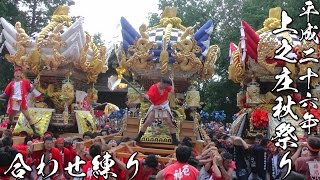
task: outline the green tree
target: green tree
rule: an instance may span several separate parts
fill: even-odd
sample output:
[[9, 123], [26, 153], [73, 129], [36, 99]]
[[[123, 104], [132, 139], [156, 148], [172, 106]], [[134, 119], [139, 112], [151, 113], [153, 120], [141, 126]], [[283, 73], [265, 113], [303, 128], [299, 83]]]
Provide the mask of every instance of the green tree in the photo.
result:
[[95, 33], [93, 36], [93, 41], [96, 45], [100, 46], [104, 46], [105, 44], [105, 40], [102, 39], [102, 33]]
[[26, 17], [28, 21], [28, 22], [27, 26], [29, 31], [27, 31], [33, 33], [35, 32], [39, 32], [49, 21], [55, 9], [60, 5], [73, 5], [74, 3], [73, 1], [67, 0], [20, 0], [23, 7], [26, 7]]
[[[214, 8], [215, 4], [213, 0], [206, 1], [200, 0], [159, 0], [159, 5], [158, 3], [159, 10], [164, 10], [165, 7], [170, 6], [177, 7], [177, 17], [181, 18], [184, 26], [193, 26], [197, 23], [203, 24], [209, 19], [213, 19], [214, 21], [217, 19], [214, 19], [215, 15]], [[151, 26], [155, 25], [159, 22], [160, 16], [160, 14], [154, 13], [152, 13], [149, 17], [149, 25]]]
[[[306, 29], [307, 24], [307, 20], [306, 16], [299, 17], [299, 15], [303, 12], [301, 8], [305, 5], [305, 1], [287, 0], [262, 1], [250, 0], [246, 0], [243, 7], [242, 14], [242, 18], [245, 20], [256, 30], [260, 29], [263, 25], [263, 21], [267, 18], [268, 18], [270, 8], [279, 7], [280, 7], [287, 12], [289, 16], [293, 19], [293, 22], [288, 27], [297, 29], [299, 33], [301, 33], [300, 29]], [[320, 21], [320, 16], [314, 15], [310, 15], [310, 20], [313, 25], [318, 24], [316, 23]], [[320, 11], [319, 6], [320, 8], [320, 0], [313, 0], [312, 2], [317, 10]]]

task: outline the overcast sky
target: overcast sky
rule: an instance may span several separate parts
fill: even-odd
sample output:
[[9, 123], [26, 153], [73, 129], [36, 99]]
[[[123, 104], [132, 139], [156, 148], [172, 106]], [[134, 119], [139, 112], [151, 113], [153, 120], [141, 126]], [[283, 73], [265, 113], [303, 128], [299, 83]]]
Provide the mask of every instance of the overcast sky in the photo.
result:
[[149, 23], [147, 18], [150, 12], [158, 12], [158, 0], [101, 0], [75, 0], [75, 5], [70, 7], [70, 16], [81, 16], [85, 18], [84, 26], [84, 30], [89, 32], [92, 35], [99, 32], [103, 34], [103, 39], [107, 42], [111, 41], [113, 36], [116, 36], [119, 32], [121, 30], [119, 25], [121, 16], [125, 17], [131, 24], [134, 28], [138, 29], [139, 26], [144, 23]]

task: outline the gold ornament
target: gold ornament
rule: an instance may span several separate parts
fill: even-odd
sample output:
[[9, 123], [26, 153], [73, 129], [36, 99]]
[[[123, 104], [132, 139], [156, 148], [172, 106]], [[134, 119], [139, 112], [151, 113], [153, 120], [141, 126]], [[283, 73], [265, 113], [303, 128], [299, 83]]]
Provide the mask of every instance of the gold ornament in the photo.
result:
[[229, 66], [228, 71], [229, 75], [228, 78], [236, 83], [240, 83], [243, 79], [245, 74], [245, 67], [244, 62], [240, 60], [240, 53], [238, 48], [232, 55], [233, 63]]
[[52, 70], [54, 71], [57, 70], [60, 65], [64, 62], [65, 62], [65, 57], [60, 54], [55, 48], [53, 51], [53, 55], [49, 55], [44, 57], [43, 60], [44, 65], [43, 69]]
[[274, 63], [270, 64], [266, 62], [266, 59], [270, 58], [274, 58], [275, 54], [275, 51], [280, 48], [281, 45], [274, 39], [272, 38], [270, 34], [264, 34], [260, 39], [257, 50], [258, 54], [257, 63], [264, 68], [269, 72], [273, 74], [275, 74], [275, 69], [276, 63]]
[[161, 67], [160, 67], [162, 75], [167, 74], [168, 70], [168, 66], [169, 56], [167, 49], [168, 51], [168, 44], [170, 39], [171, 33], [173, 26], [172, 24], [167, 24], [165, 31], [165, 35], [163, 36], [162, 43], [162, 50], [160, 54], [160, 61]]
[[46, 94], [47, 93], [50, 99], [53, 103], [57, 112], [57, 113], [61, 113], [64, 111], [65, 103], [69, 106], [71, 105], [74, 99], [74, 86], [69, 82], [63, 83], [61, 91], [55, 91], [54, 89], [54, 85], [50, 83], [46, 89], [42, 88], [40, 84], [36, 84], [35, 86], [37, 90], [44, 94]]
[[[217, 45], [213, 45], [209, 47], [207, 56], [204, 62], [204, 64], [202, 70], [202, 74], [201, 76], [203, 80], [207, 80], [211, 78], [212, 78], [213, 74], [214, 74], [215, 64], [220, 55], [220, 49]], [[241, 75], [241, 68], [239, 69], [237, 65], [238, 74], [239, 72]]]
[[157, 48], [157, 44], [149, 41], [149, 37], [147, 33], [146, 32], [147, 28], [144, 24], [140, 26], [139, 30], [142, 37], [135, 42], [135, 44], [129, 47], [128, 51], [134, 53], [127, 61], [123, 62], [127, 68], [132, 68], [141, 70], [145, 70], [147, 66], [148, 67], [151, 68], [152, 62], [149, 62], [148, 59], [152, 57], [153, 57], [153, 53], [150, 53], [151, 48], [152, 49], [156, 49]]
[[119, 111], [119, 107], [111, 103], [107, 103], [106, 107], [105, 105], [104, 113], [107, 115], [109, 115], [113, 112]]
[[65, 23], [67, 27], [71, 25], [71, 19], [68, 15], [69, 11], [69, 7], [67, 6], [57, 6], [59, 7], [55, 10], [53, 15], [51, 19], [51, 22], [44, 28], [42, 30], [39, 34], [37, 42], [38, 47], [42, 47], [45, 40], [46, 35], [48, 35], [48, 33], [61, 23]]
[[281, 27], [281, 9], [280, 7], [276, 7], [269, 10], [269, 18], [266, 19], [263, 24], [264, 27], [256, 32], [259, 34], [261, 34], [268, 31], [276, 29]]
[[[75, 62], [75, 67], [87, 73], [87, 77], [88, 83], [96, 83], [97, 78], [100, 73], [105, 73], [108, 69], [107, 65], [105, 64], [105, 60], [106, 48], [103, 46], [98, 47], [92, 42], [91, 37], [87, 32], [86, 35], [86, 43], [82, 49], [80, 55], [80, 59], [76, 64]], [[87, 59], [87, 55], [90, 47], [92, 48], [93, 54], [92, 59]]]
[[151, 30], [159, 28], [163, 28], [168, 26], [170, 24], [175, 28], [177, 28], [183, 31], [187, 28], [181, 24], [182, 22], [182, 20], [180, 18], [176, 17], [177, 11], [178, 10], [174, 7], [165, 7], [164, 11], [163, 12], [160, 20], [159, 25], [156, 26], [149, 29]]
[[31, 71], [35, 74], [39, 74], [40, 68], [39, 66], [41, 61], [41, 55], [39, 49], [34, 49], [34, 50], [30, 52], [26, 60], [26, 63], [29, 68], [30, 66]]
[[30, 43], [30, 39], [28, 35], [26, 34], [24, 29], [21, 27], [21, 23], [19, 22], [18, 21], [15, 25], [15, 30], [17, 31], [16, 40], [16, 45], [17, 51], [15, 55], [12, 55], [6, 54], [5, 57], [8, 61], [21, 67], [25, 68], [27, 57], [27, 55], [25, 55], [25, 46], [29, 44]]
[[188, 107], [201, 107], [200, 102], [200, 94], [198, 90], [197, 92], [195, 85], [193, 85], [191, 86], [189, 91], [187, 91], [186, 98], [186, 102]]
[[89, 91], [87, 93], [88, 101], [90, 103], [96, 103], [98, 99], [98, 91], [93, 87], [87, 90]]
[[[203, 66], [201, 60], [195, 55], [200, 52], [201, 52], [201, 48], [197, 45], [197, 41], [193, 38], [190, 40], [186, 38], [188, 35], [192, 35], [193, 33], [192, 29], [191, 28], [187, 28], [185, 32], [183, 34], [180, 41], [176, 43], [172, 46], [172, 48], [174, 52], [172, 55], [176, 60], [174, 64], [174, 66], [175, 70], [188, 71], [194, 70], [195, 71], [199, 71]], [[207, 61], [207, 70], [209, 70], [209, 63], [211, 66], [212, 62]], [[213, 48], [210, 50], [217, 50], [219, 49]]]
[[255, 80], [254, 78], [252, 82], [248, 84], [246, 94], [246, 103], [250, 105], [254, 105], [259, 104], [261, 103], [260, 96], [260, 89], [259, 85]]
[[54, 29], [47, 39], [44, 39], [42, 45], [45, 46], [52, 46], [53, 54], [54, 55], [48, 55], [43, 58], [43, 61], [44, 65], [43, 69], [52, 70], [57, 70], [60, 65], [64, 63], [65, 63], [65, 57], [62, 55], [61, 55], [59, 51], [62, 46], [65, 46], [65, 44], [62, 39], [60, 35], [60, 31], [62, 31], [64, 26], [63, 23], [59, 23]]

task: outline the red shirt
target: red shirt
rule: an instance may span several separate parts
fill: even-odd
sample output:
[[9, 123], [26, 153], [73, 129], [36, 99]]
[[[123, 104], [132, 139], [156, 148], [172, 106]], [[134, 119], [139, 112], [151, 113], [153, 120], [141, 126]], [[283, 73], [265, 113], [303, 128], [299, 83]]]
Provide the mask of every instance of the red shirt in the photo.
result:
[[166, 180], [174, 180], [175, 178], [176, 177], [181, 180], [193, 180], [197, 179], [199, 172], [196, 168], [186, 163], [183, 163], [177, 162], [167, 167], [163, 170], [163, 178]]
[[67, 146], [69, 147], [65, 147], [70, 151], [70, 155], [71, 161], [72, 163], [77, 155], [77, 151], [71, 146]]
[[7, 180], [9, 180], [10, 176], [12, 176], [10, 172], [12, 171], [8, 172], [5, 176], [4, 173], [4, 172], [8, 170], [10, 167], [10, 165], [6, 166], [0, 166], [0, 180], [4, 179], [3, 180], [9, 179]]
[[306, 179], [308, 180], [312, 180], [311, 176], [310, 178], [309, 166], [307, 162], [317, 160], [319, 163], [320, 159], [320, 156], [312, 156], [310, 157], [299, 157], [295, 162], [295, 166], [296, 172], [300, 173], [301, 174], [305, 175]]
[[[139, 166], [137, 174], [134, 178], [134, 180], [147, 180], [149, 179], [149, 175], [150, 177], [153, 173], [154, 172], [150, 169], [149, 168], [146, 172], [144, 169], [144, 166], [142, 164], [143, 159], [138, 159], [139, 161]], [[131, 177], [132, 176], [128, 177], [131, 178]], [[134, 171], [133, 172], [134, 174]]]
[[19, 145], [13, 145], [13, 149], [14, 148], [23, 155], [24, 158], [26, 158], [27, 150], [27, 145], [21, 144], [17, 144]]
[[87, 161], [85, 165], [82, 166], [82, 171], [86, 173], [86, 178], [85, 176], [84, 180], [104, 180], [103, 176], [98, 176], [98, 178], [96, 178], [93, 176], [93, 172], [92, 170], [93, 166], [92, 161]]
[[83, 153], [79, 155], [83, 161], [87, 162], [88, 161], [92, 161], [87, 157], [88, 151], [89, 153], [89, 148], [85, 147], [83, 152], [81, 152]]
[[115, 179], [120, 180], [125, 180], [126, 176], [126, 174], [123, 170], [122, 171], [116, 163], [111, 169], [111, 173], [112, 172], [116, 174], [117, 174], [117, 178]]
[[62, 167], [64, 167], [64, 168], [68, 166], [68, 162], [70, 162], [74, 159], [71, 159], [71, 153], [67, 148], [63, 147], [63, 151], [62, 153], [59, 149], [62, 160]]
[[160, 94], [157, 84], [153, 84], [149, 89], [147, 93], [148, 96], [151, 102], [155, 105], [160, 105], [166, 101], [168, 100], [168, 95], [170, 91], [171, 93], [172, 87], [173, 86], [170, 86], [166, 88], [163, 90], [163, 94]]
[[[58, 163], [58, 169], [57, 173], [62, 173], [63, 171], [62, 162], [62, 158], [58, 149], [54, 147], [52, 147], [51, 152], [50, 151], [53, 160], [54, 158]], [[35, 166], [36, 166], [37, 168], [40, 163], [42, 155], [46, 152], [43, 151], [37, 151], [33, 153], [33, 157]], [[50, 170], [53, 170], [53, 163], [50, 163]], [[50, 178], [52, 179], [52, 175]]]
[[192, 150], [194, 154], [195, 158], [196, 157], [199, 155], [196, 149], [194, 148], [192, 148]]
[[[21, 109], [27, 109], [27, 102], [26, 97], [27, 99], [27, 93], [31, 90], [31, 86], [29, 81], [25, 79], [21, 79], [21, 85], [20, 83], [21, 92], [21, 96], [22, 100], [21, 101]], [[11, 81], [7, 86], [4, 91], [4, 92], [9, 98], [7, 109], [7, 114], [12, 114], [13, 110], [12, 109], [12, 98], [14, 91], [14, 85], [15, 81]]]

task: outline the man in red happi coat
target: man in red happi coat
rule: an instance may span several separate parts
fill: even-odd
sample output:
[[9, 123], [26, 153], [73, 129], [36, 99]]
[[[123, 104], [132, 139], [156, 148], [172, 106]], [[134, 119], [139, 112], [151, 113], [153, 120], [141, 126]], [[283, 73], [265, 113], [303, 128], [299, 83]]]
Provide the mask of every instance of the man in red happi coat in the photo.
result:
[[148, 126], [149, 127], [155, 120], [155, 119], [159, 118], [165, 121], [166, 121], [169, 126], [170, 133], [172, 138], [172, 143], [177, 146], [179, 142], [178, 142], [176, 134], [176, 125], [173, 121], [173, 116], [170, 108], [168, 99], [169, 95], [169, 93], [174, 92], [174, 83], [172, 78], [162, 78], [160, 82], [153, 84], [149, 89], [147, 93], [144, 97], [152, 102], [152, 104], [149, 108], [146, 114], [146, 117], [143, 126], [142, 126], [138, 135], [135, 139], [136, 142], [140, 142], [141, 137], [143, 136]]
[[56, 146], [60, 153], [62, 158], [62, 165], [64, 168], [67, 167], [69, 161], [70, 162], [72, 161], [71, 157], [71, 153], [70, 150], [65, 147], [64, 146], [64, 139], [62, 138], [58, 138], [56, 141]]
[[71, 162], [74, 162], [75, 157], [77, 156], [77, 153], [76, 149], [73, 148], [72, 139], [73, 138], [67, 137], [69, 138], [65, 138], [64, 147], [68, 149], [70, 152], [70, 157], [71, 155], [70, 159], [71, 157]]
[[27, 107], [27, 95], [33, 91], [33, 87], [27, 79], [22, 78], [22, 69], [18, 67], [16, 67], [14, 71], [14, 80], [9, 83], [5, 89], [3, 94], [1, 95], [0, 96], [1, 99], [4, 99], [9, 98], [7, 109], [7, 113], [9, 116], [9, 121], [7, 125], [7, 129], [10, 129], [14, 118], [15, 116], [18, 112], [22, 112], [25, 117], [29, 123], [34, 133], [36, 133], [36, 131], [34, 123], [30, 117]]
[[[44, 150], [40, 151], [33, 152], [33, 157], [35, 166], [39, 168], [39, 164], [43, 163], [47, 163], [51, 160], [53, 160], [57, 161], [58, 165], [58, 169], [56, 173], [52, 176], [49, 178], [52, 180], [57, 180], [64, 179], [62, 162], [62, 158], [59, 149], [58, 149], [54, 147], [53, 138], [50, 136], [45, 136], [43, 140], [44, 142]], [[50, 174], [53, 170], [54, 169], [53, 164], [54, 163], [49, 163], [51, 164], [46, 164], [43, 171], [45, 175], [46, 175]], [[41, 162], [42, 155], [44, 155], [44, 162]]]

